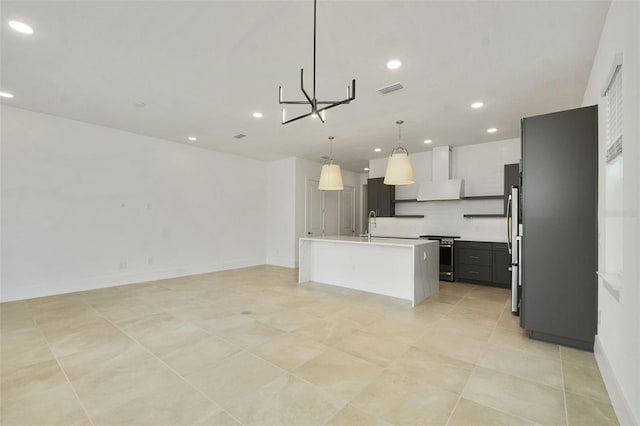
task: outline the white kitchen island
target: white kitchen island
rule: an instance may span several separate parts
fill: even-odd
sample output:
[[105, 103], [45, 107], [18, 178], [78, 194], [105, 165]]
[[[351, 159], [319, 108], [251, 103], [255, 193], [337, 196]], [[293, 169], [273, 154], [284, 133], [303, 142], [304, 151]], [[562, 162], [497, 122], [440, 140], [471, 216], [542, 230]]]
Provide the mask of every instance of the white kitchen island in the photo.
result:
[[408, 300], [415, 306], [439, 290], [439, 245], [438, 241], [383, 238], [373, 238], [369, 243], [366, 237], [335, 236], [301, 238], [299, 242], [299, 283], [311, 281], [370, 292]]

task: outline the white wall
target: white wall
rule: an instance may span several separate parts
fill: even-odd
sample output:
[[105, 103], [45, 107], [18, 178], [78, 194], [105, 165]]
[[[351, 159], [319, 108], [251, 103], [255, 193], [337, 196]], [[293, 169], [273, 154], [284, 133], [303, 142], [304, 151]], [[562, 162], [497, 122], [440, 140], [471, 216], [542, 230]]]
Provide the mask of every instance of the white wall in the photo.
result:
[[261, 162], [80, 122], [4, 106], [1, 115], [2, 183], [2, 267], [0, 299], [6, 301], [265, 263], [265, 164]]
[[295, 200], [296, 190], [296, 158], [292, 157], [267, 163], [267, 190], [266, 213], [266, 263], [274, 265], [289, 267], [295, 267], [295, 248], [292, 242], [295, 238], [296, 222]]
[[[458, 235], [464, 239], [492, 241], [506, 241], [506, 218], [464, 218], [463, 214], [502, 214], [504, 209], [502, 200], [460, 200], [452, 201], [409, 203], [396, 203], [396, 215], [425, 215], [424, 219], [381, 218], [377, 220], [377, 227], [374, 231], [374, 235], [415, 237], [421, 235]], [[452, 147], [452, 178], [464, 179], [465, 196], [482, 195], [498, 195], [504, 192], [504, 165], [519, 162], [521, 157], [520, 139], [509, 139], [503, 141]], [[417, 195], [419, 183], [431, 180], [432, 164], [432, 151], [427, 151], [410, 155], [414, 169], [415, 185], [396, 186], [396, 199], [414, 199]], [[370, 160], [370, 177], [382, 177], [386, 169], [386, 159]]]
[[[621, 424], [640, 424], [640, 307], [640, 252], [639, 248], [640, 234], [640, 114], [640, 3], [635, 1], [613, 1], [608, 14], [583, 100], [583, 105], [599, 104], [599, 206], [598, 210], [600, 238], [599, 245], [599, 272], [620, 272], [606, 270], [613, 262], [607, 262], [608, 257], [622, 255], [622, 273], [619, 284], [621, 290], [618, 294], [600, 278], [598, 292], [599, 323], [595, 349], [597, 359], [619, 420]], [[601, 97], [601, 90], [606, 80], [616, 52], [622, 52], [624, 62], [622, 67], [624, 148], [623, 157], [624, 167], [622, 188], [623, 206], [621, 211], [606, 203], [611, 188], [606, 185], [607, 166], [604, 160], [607, 137], [606, 128], [606, 98]], [[605, 244], [607, 237], [607, 224], [612, 216], [622, 217], [622, 242], [615, 247]]]

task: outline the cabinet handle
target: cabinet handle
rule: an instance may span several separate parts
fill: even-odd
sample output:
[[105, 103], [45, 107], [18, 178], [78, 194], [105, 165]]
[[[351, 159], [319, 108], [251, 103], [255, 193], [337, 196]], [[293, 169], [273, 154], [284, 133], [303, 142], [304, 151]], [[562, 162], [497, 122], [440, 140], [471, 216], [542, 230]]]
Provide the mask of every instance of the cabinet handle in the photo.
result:
[[468, 271], [469, 273], [474, 274], [479, 274], [479, 272], [477, 271]]
[[477, 256], [469, 256], [469, 258], [474, 259], [478, 259], [481, 257]]

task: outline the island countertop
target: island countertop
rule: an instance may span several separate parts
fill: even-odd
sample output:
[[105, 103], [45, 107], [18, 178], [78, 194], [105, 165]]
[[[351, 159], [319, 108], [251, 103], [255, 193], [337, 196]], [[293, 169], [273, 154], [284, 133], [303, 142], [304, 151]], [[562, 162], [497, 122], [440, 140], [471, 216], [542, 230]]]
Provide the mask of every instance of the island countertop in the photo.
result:
[[439, 291], [439, 242], [431, 240], [372, 237], [371, 243], [366, 237], [343, 236], [301, 237], [299, 243], [299, 284], [311, 281], [364, 291], [409, 300], [414, 306]]
[[438, 241], [422, 239], [410, 239], [394, 238], [378, 237], [372, 236], [371, 242], [368, 241], [368, 237], [348, 236], [324, 236], [320, 237], [308, 237], [302, 238], [299, 240], [322, 241], [350, 244], [364, 244], [371, 245], [392, 246], [413, 247], [426, 244], [438, 244]]

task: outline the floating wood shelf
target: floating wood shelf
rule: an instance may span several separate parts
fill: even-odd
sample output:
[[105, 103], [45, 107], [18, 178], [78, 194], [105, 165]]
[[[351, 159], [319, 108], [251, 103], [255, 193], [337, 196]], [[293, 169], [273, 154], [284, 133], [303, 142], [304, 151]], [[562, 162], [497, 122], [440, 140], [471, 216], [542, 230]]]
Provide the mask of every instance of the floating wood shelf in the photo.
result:
[[503, 218], [507, 216], [504, 214], [463, 214], [464, 218]]
[[420, 202], [420, 203], [425, 202], [449, 201], [470, 200], [487, 200], [491, 199], [502, 200], [504, 199], [504, 195], [482, 195], [478, 196], [466, 196], [459, 199], [437, 200], [428, 200], [406, 199], [396, 199], [391, 202], [397, 203]]

